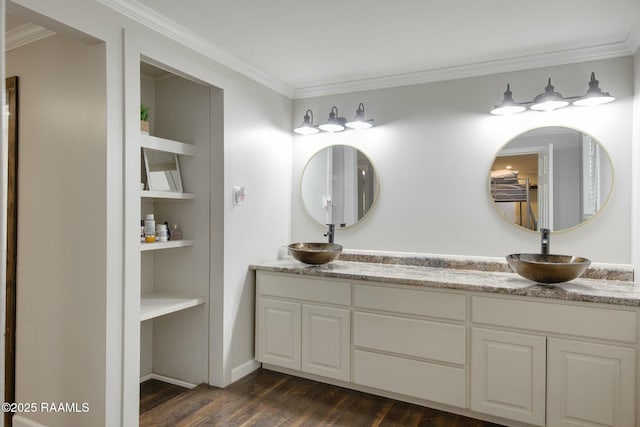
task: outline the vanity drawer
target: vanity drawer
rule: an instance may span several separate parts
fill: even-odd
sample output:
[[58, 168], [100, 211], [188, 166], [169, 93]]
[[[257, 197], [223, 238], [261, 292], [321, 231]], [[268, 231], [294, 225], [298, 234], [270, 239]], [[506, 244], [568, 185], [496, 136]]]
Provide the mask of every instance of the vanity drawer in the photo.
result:
[[476, 323], [532, 330], [541, 332], [565, 334], [592, 338], [613, 340], [632, 343], [637, 341], [637, 315], [635, 311], [628, 311], [584, 306], [566, 305], [551, 303], [473, 296], [472, 301], [472, 321]]
[[466, 377], [464, 368], [457, 368], [358, 350], [354, 350], [354, 383], [375, 388], [463, 408], [466, 407]]
[[347, 283], [322, 279], [302, 277], [298, 275], [284, 275], [262, 272], [258, 272], [257, 277], [257, 294], [294, 299], [306, 300], [331, 304], [344, 305], [351, 305], [351, 296], [350, 285]]
[[466, 363], [466, 328], [461, 325], [453, 325], [435, 322], [358, 312], [354, 312], [353, 323], [353, 342], [355, 346], [439, 361], [462, 365]]
[[409, 314], [421, 315], [446, 319], [464, 321], [466, 310], [466, 295], [421, 290], [403, 289], [378, 286], [354, 285], [354, 306], [361, 308], [374, 309]]

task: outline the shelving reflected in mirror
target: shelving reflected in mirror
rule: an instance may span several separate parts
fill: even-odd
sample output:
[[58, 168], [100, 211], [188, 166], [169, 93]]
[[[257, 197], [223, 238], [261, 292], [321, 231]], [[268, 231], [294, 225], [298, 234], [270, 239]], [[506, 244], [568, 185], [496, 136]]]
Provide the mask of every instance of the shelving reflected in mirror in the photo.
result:
[[561, 231], [575, 227], [587, 221], [603, 209], [612, 191], [614, 178], [611, 160], [601, 143], [590, 135], [577, 130], [565, 127], [542, 127], [520, 134], [503, 146], [494, 159], [489, 176], [489, 188], [490, 196], [497, 210], [508, 222], [529, 230], [548, 228], [554, 231]]
[[309, 214], [317, 221], [322, 224], [335, 224], [337, 228], [349, 227], [359, 222], [370, 212], [374, 205], [377, 197], [379, 188], [378, 177], [372, 162], [364, 153], [354, 147], [343, 145], [333, 145], [320, 150], [311, 157], [304, 170], [301, 181], [301, 191], [304, 204]]

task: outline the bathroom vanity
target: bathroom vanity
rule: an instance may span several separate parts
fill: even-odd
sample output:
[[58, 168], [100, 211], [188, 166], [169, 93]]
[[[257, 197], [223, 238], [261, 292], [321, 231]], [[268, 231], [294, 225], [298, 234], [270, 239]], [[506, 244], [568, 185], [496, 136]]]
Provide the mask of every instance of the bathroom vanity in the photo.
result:
[[321, 266], [308, 266], [293, 260], [279, 260], [250, 266], [256, 271], [256, 358], [266, 368], [507, 425], [570, 426], [588, 425], [639, 426], [638, 400], [640, 288], [632, 282], [631, 270], [591, 267], [583, 277], [557, 286], [539, 286], [510, 272], [505, 262], [433, 258], [356, 257], [344, 254], [339, 261]]

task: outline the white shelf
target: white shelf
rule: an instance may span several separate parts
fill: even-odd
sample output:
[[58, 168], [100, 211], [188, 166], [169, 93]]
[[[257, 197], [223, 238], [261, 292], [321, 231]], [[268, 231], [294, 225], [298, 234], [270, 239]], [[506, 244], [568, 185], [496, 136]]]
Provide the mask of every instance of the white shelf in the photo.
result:
[[186, 298], [168, 294], [156, 293], [141, 294], [140, 315], [140, 321], [143, 321], [204, 304], [204, 298]]
[[157, 241], [152, 243], [140, 242], [140, 250], [145, 251], [158, 250], [176, 248], [194, 246], [194, 240], [174, 240], [176, 241], [159, 242]]
[[196, 149], [194, 145], [171, 140], [148, 135], [140, 134], [141, 147], [161, 151], [173, 153], [186, 156], [194, 156], [196, 153]]
[[188, 200], [195, 199], [195, 194], [191, 193], [180, 192], [164, 191], [156, 191], [142, 190], [139, 195], [143, 198], [169, 199]]

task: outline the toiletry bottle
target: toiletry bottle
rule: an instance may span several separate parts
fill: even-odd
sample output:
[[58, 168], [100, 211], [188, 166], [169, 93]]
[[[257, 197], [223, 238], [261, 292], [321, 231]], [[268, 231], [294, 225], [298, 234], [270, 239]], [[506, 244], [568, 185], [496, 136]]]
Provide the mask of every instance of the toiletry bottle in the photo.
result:
[[141, 224], [140, 237], [140, 241], [143, 242], [145, 241], [145, 227], [144, 219], [141, 219]]
[[167, 239], [170, 240], [171, 240], [171, 230], [170, 230], [168, 222], [164, 222], [165, 227], [166, 225], [167, 233]]
[[145, 224], [145, 240], [147, 243], [151, 243], [155, 242], [155, 222], [154, 215], [155, 214], [151, 213], [146, 215]]
[[173, 224], [171, 231], [171, 239], [174, 240], [181, 240], [182, 238], [182, 233], [180, 229], [178, 228], [177, 224]]
[[168, 241], [168, 233], [167, 226], [164, 224], [159, 224], [157, 225], [156, 226], [156, 237], [159, 242], [164, 242]]

